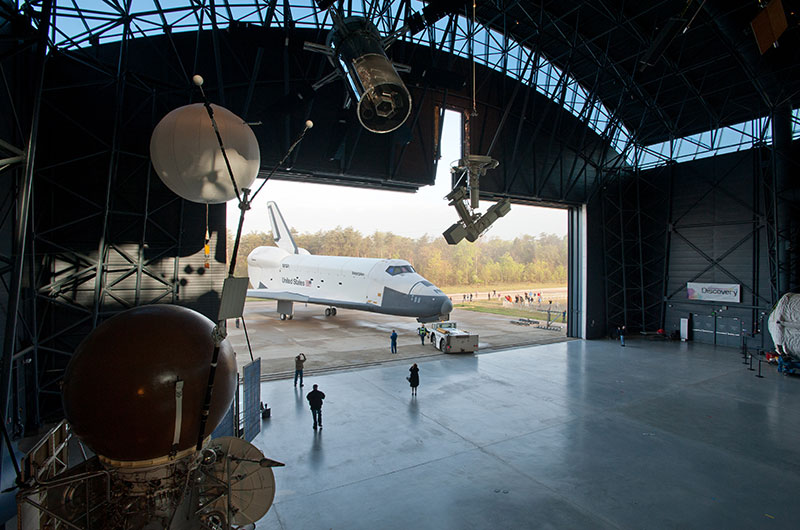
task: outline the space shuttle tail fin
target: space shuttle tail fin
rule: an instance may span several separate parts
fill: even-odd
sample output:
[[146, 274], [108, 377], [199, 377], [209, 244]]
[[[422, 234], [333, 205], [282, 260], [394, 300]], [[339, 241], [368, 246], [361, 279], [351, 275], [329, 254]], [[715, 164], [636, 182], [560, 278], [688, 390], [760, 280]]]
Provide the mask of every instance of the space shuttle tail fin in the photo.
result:
[[277, 204], [273, 201], [267, 202], [268, 213], [274, 240], [278, 247], [292, 254], [298, 254], [298, 247], [294, 241], [287, 225], [281, 214]]

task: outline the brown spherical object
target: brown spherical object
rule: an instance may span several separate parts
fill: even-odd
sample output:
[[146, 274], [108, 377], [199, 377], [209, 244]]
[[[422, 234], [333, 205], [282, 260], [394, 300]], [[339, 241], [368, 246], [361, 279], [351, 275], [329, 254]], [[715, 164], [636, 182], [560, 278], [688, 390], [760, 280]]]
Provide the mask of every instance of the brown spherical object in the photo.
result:
[[[193, 447], [198, 438], [202, 405], [205, 397], [214, 344], [212, 333], [215, 323], [195, 311], [175, 305], [148, 305], [127, 310], [107, 320], [90, 333], [78, 347], [65, 372], [62, 396], [66, 416], [76, 434], [98, 454], [113, 460], [128, 461], [148, 460]], [[236, 362], [232, 347], [227, 339], [221, 342], [209, 415], [205, 430], [205, 437], [211, 433], [229, 408], [236, 388]], [[184, 381], [181, 401], [180, 434], [177, 447], [173, 447], [176, 419], [176, 381]]]

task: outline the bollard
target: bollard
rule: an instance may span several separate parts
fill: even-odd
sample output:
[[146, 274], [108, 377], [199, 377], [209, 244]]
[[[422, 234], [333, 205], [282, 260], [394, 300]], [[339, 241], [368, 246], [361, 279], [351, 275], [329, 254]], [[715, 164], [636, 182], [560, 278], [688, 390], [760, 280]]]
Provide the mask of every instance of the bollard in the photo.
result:
[[758, 378], [762, 378], [765, 377], [761, 375], [761, 367], [762, 359], [759, 359], [758, 370], [758, 374], [755, 376]]
[[[755, 371], [755, 369], [753, 367], [753, 357], [754, 356], [750, 355], [750, 361], [748, 370], [751, 371]], [[760, 359], [759, 360], [760, 362]]]

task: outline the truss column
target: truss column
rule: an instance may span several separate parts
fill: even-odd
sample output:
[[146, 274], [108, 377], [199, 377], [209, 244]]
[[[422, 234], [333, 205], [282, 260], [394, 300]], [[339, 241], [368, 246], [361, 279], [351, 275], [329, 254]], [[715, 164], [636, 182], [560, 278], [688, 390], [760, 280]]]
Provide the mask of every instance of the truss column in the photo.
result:
[[644, 264], [643, 251], [643, 237], [641, 215], [641, 206], [640, 171], [637, 167], [634, 171], [636, 198], [636, 213], [638, 237], [638, 257], [639, 279], [640, 310], [641, 314], [641, 331], [647, 332], [647, 322], [645, 298]]
[[114, 186], [116, 179], [118, 159], [120, 152], [120, 141], [119, 137], [121, 127], [125, 88], [127, 54], [130, 23], [125, 24], [120, 48], [115, 79], [116, 85], [114, 119], [112, 127], [112, 136], [108, 169], [108, 178], [103, 209], [103, 223], [98, 250], [95, 279], [94, 300], [92, 316], [92, 328], [97, 326], [103, 304], [106, 276], [106, 261], [108, 257], [109, 244], [107, 240], [109, 231], [109, 224], [112, 207]]
[[623, 186], [622, 179], [618, 179], [618, 202], [619, 224], [620, 257], [621, 267], [621, 284], [622, 306], [622, 321], [623, 325], [627, 326], [628, 313], [627, 312], [627, 278], [626, 271], [627, 267], [625, 249], [625, 228], [624, 209]]
[[[38, 284], [36, 280], [37, 267], [36, 240], [34, 230], [30, 229], [30, 251], [27, 257], [28, 263], [28, 273], [32, 287], [31, 291], [30, 307], [28, 313], [28, 326], [30, 330], [32, 351], [27, 369], [28, 377], [26, 377], [24, 398], [26, 406], [26, 425], [31, 425], [32, 428], [37, 428], [41, 425], [40, 394], [40, 372], [39, 347], [40, 343], [39, 330], [39, 313], [37, 308], [38, 296]], [[16, 360], [18, 373], [22, 372], [27, 360], [23, 358]], [[31, 219], [35, 219], [35, 213], [32, 207], [29, 215]]]
[[790, 208], [785, 202], [783, 195], [790, 181], [789, 170], [789, 161], [791, 154], [792, 132], [792, 109], [790, 104], [784, 104], [774, 107], [772, 114], [772, 140], [771, 165], [773, 180], [772, 190], [774, 234], [775, 276], [775, 291], [779, 297], [789, 290], [789, 272], [791, 268], [789, 248], [792, 240], [789, 235], [791, 223]]
[[759, 311], [756, 307], [760, 304], [758, 299], [761, 293], [760, 285], [761, 271], [761, 248], [762, 243], [761, 230], [764, 225], [764, 214], [762, 200], [763, 174], [761, 166], [761, 147], [755, 147], [752, 151], [753, 155], [752, 164], [753, 168], [752, 205], [753, 203], [752, 228], [753, 232], [752, 253], [752, 272], [753, 292], [750, 303], [752, 305], [750, 326], [751, 334], [754, 334], [758, 326]]
[[668, 173], [668, 184], [667, 209], [667, 224], [664, 245], [664, 262], [662, 280], [662, 297], [660, 323], [660, 328], [665, 330], [666, 320], [666, 308], [668, 300], [668, 285], [671, 239], [673, 228], [673, 192], [675, 165], [675, 162], [670, 162], [667, 167]]
[[[46, 62], [46, 55], [53, 0], [44, 0], [42, 7], [35, 64], [37, 69], [31, 117], [31, 126], [26, 153], [24, 170], [17, 197], [17, 224], [15, 228], [13, 244], [15, 251], [7, 311], [2, 362], [0, 369], [0, 386], [2, 390], [0, 409], [4, 418], [9, 419], [10, 392], [12, 363], [17, 343], [17, 323], [20, 304], [25, 253], [29, 228], [29, 218], [37, 140]], [[34, 351], [34, 356], [38, 353]]]
[[[618, 171], [614, 182], [601, 192], [603, 221], [604, 273], [606, 309], [606, 327], [608, 332], [617, 326], [627, 325], [627, 298], [626, 267], [624, 247], [624, 213], [622, 205], [622, 177]], [[616, 190], [611, 186], [617, 186]]]

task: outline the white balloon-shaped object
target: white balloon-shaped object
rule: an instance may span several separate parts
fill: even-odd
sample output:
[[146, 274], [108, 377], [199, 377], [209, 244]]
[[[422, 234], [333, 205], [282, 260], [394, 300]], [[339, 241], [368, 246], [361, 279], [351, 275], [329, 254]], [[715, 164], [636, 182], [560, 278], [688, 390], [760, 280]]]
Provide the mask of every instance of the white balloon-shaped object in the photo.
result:
[[[182, 198], [199, 203], [222, 203], [237, 197], [207, 111], [202, 103], [197, 103], [177, 108], [167, 114], [154, 129], [150, 144], [150, 154], [154, 168], [166, 186]], [[256, 177], [260, 167], [260, 150], [254, 133], [243, 120], [225, 108], [212, 105], [214, 115], [238, 188], [250, 188]]]

